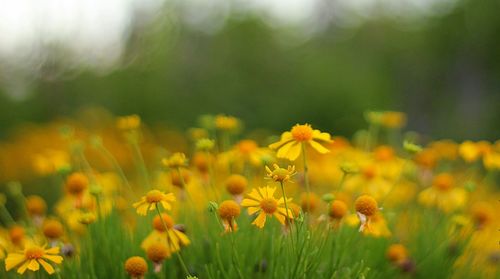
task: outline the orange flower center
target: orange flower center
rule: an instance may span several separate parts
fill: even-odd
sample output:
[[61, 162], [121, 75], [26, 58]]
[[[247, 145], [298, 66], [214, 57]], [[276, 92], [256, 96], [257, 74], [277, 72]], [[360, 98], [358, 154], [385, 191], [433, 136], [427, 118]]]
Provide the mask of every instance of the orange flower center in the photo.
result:
[[157, 190], [150, 190], [146, 195], [146, 201], [149, 203], [157, 203], [161, 201], [162, 199], [163, 193]]
[[363, 169], [363, 174], [365, 178], [369, 180], [374, 178], [376, 175], [376, 170], [374, 166], [369, 166]]
[[28, 248], [25, 252], [25, 256], [26, 258], [31, 260], [33, 259], [37, 259], [42, 258], [42, 257], [45, 253], [43, 249], [39, 247], [30, 247], [32, 248]]
[[294, 126], [291, 131], [293, 138], [297, 141], [308, 141], [312, 139], [313, 131], [312, 127], [309, 124], [301, 125], [298, 124]]
[[239, 142], [238, 147], [239, 151], [244, 154], [249, 154], [256, 150], [258, 147], [258, 146], [255, 141], [251, 140], [243, 140]]
[[260, 202], [260, 206], [264, 212], [268, 214], [272, 214], [276, 211], [278, 206], [277, 201], [273, 198], [265, 198]]
[[166, 214], [162, 214], [163, 223], [159, 216], [156, 216], [153, 220], [153, 228], [158, 231], [162, 231], [161, 232], [165, 231], [165, 226], [164, 228], [163, 222], [164, 222], [168, 229], [172, 229], [174, 226], [174, 222], [172, 218], [168, 215]]
[[453, 186], [454, 181], [453, 177], [449, 174], [441, 174], [435, 177], [433, 184], [437, 189], [442, 191], [446, 191], [450, 190]]

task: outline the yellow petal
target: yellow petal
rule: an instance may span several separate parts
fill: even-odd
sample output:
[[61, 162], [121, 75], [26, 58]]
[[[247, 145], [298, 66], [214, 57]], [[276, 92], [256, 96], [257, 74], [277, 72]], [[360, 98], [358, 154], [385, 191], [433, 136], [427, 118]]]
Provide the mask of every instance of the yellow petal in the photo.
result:
[[253, 224], [260, 228], [263, 228], [265, 224], [266, 220], [266, 214], [263, 212], [261, 212], [258, 216], [252, 223]]
[[319, 130], [314, 130], [313, 133], [313, 139], [328, 142], [332, 142], [331, 137], [329, 133], [320, 132]]
[[292, 134], [289, 132], [284, 132], [281, 136], [281, 137], [280, 141], [277, 142], [269, 145], [268, 147], [271, 149], [275, 149], [274, 150], [279, 148], [285, 144], [293, 140]]
[[27, 269], [28, 268], [30, 270], [35, 271], [39, 270], [40, 265], [39, 264], [37, 260], [33, 259], [29, 262]]
[[24, 255], [20, 254], [9, 254], [5, 261], [6, 270], [8, 271], [14, 267], [20, 264], [24, 261], [26, 260]]
[[322, 154], [326, 154], [326, 153], [330, 152], [330, 151], [319, 143], [313, 140], [311, 140], [307, 142], [317, 151]]
[[278, 220], [280, 223], [284, 225], [285, 223], [285, 216], [280, 213], [278, 212], [280, 211], [278, 211], [274, 213], [274, 215]]
[[44, 255], [43, 258], [47, 259], [57, 264], [59, 264], [63, 261], [63, 257], [58, 255]]
[[171, 210], [171, 206], [170, 203], [169, 203], [165, 201], [161, 201], [161, 204], [165, 210]]
[[37, 260], [39, 261], [39, 262], [48, 274], [53, 274], [55, 271], [53, 267], [45, 261], [42, 259]]
[[46, 254], [59, 254], [60, 250], [61, 249], [57, 246], [46, 250], [45, 251]]
[[280, 148], [278, 149], [277, 153], [277, 157], [280, 158], [286, 158], [292, 146], [293, 146], [298, 143], [295, 141], [291, 141], [287, 143]]
[[258, 206], [260, 205], [260, 202], [252, 199], [244, 199], [241, 204], [241, 206], [246, 207], [253, 206], [251, 207]]
[[145, 203], [141, 203], [143, 204], [136, 206], [136, 210], [139, 215], [143, 215], [143, 216], [147, 215], [147, 213], [149, 205]]
[[29, 260], [27, 261], [25, 261], [24, 264], [19, 267], [17, 271], [19, 274], [23, 274], [26, 270], [27, 269], [30, 262]]
[[259, 207], [249, 207], [248, 210], [247, 209], [249, 215], [253, 215], [254, 214], [260, 210], [262, 209]]
[[191, 243], [188, 237], [183, 233], [179, 231], [175, 230], [174, 231], [174, 232], [176, 236], [179, 240], [182, 245], [185, 246], [189, 245]]
[[295, 142], [293, 146], [290, 149], [285, 158], [289, 159], [291, 161], [295, 161], [299, 156], [301, 152], [301, 143]]
[[175, 202], [176, 200], [176, 198], [174, 194], [172, 193], [168, 193], [167, 195], [166, 193], [164, 197], [165, 201], [171, 202]]

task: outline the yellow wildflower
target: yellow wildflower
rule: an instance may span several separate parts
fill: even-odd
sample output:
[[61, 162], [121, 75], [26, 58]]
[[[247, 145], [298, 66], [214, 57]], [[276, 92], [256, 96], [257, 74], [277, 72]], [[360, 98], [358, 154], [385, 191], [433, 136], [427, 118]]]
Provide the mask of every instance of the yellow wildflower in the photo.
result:
[[279, 167], [277, 164], [274, 164], [273, 167], [275, 169], [271, 170], [268, 166], [265, 166], [265, 167], [267, 174], [266, 174], [268, 179], [271, 179], [277, 182], [286, 183], [284, 182], [290, 181], [291, 177], [295, 175], [296, 174], [295, 167], [296, 166], [288, 166], [287, 169]]
[[314, 149], [321, 154], [325, 154], [330, 151], [320, 143], [330, 143], [332, 142], [330, 134], [315, 130], [308, 124], [301, 125], [297, 124], [290, 131], [284, 132], [281, 136], [281, 140], [268, 146], [268, 147], [277, 151], [277, 158], [285, 158], [289, 160], [293, 161], [297, 159], [301, 153], [303, 143], [307, 143]]
[[149, 210], [156, 210], [158, 203], [162, 205], [165, 210], [171, 210], [171, 203], [177, 201], [173, 193], [166, 194], [158, 190], [150, 190], [146, 195], [141, 198], [141, 200], [133, 204], [133, 207], [137, 209], [137, 214], [145, 216]]
[[237, 230], [238, 228], [237, 224], [235, 220], [240, 214], [240, 206], [235, 202], [231, 200], [227, 200], [222, 202], [219, 206], [218, 213], [223, 222], [225, 232], [233, 232]]
[[[286, 216], [293, 216], [291, 210], [286, 211], [284, 204], [285, 202], [283, 198], [278, 199], [274, 198], [275, 187], [265, 186], [267, 187], [259, 187], [259, 190], [254, 189], [248, 194], [248, 198], [244, 199], [241, 204], [244, 207], [248, 207], [248, 212], [251, 216], [256, 213], [259, 213], [257, 217], [252, 224], [253, 224], [260, 228], [264, 227], [266, 220], [266, 216], [275, 216], [281, 224], [285, 225], [285, 220]], [[291, 202], [292, 198], [287, 198], [287, 202]]]
[[59, 254], [59, 247], [54, 247], [46, 250], [44, 245], [43, 247], [32, 245], [27, 247], [21, 252], [9, 253], [5, 261], [5, 267], [7, 271], [18, 266], [17, 273], [22, 274], [28, 269], [34, 271], [38, 271], [41, 264], [45, 271], [49, 274], [53, 274], [55, 271], [52, 265], [47, 262], [46, 259], [54, 263], [59, 264], [64, 260]]
[[184, 153], [177, 152], [173, 154], [168, 158], [164, 158], [162, 161], [162, 162], [166, 167], [174, 169], [185, 167], [187, 167], [188, 163], [186, 156]]

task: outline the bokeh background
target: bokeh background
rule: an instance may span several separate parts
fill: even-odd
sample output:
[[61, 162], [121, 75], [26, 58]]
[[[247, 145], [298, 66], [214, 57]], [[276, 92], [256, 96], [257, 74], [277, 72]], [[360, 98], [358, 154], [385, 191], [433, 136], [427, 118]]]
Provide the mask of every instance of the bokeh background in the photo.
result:
[[408, 113], [408, 128], [436, 138], [497, 140], [500, 135], [500, 2], [496, 0], [199, 0], [109, 0], [105, 1], [49, 0], [0, 0], [0, 137], [5, 137], [21, 124], [28, 122], [45, 122], [61, 116], [72, 116], [85, 107], [102, 107], [118, 115], [138, 113], [147, 124], [159, 123], [180, 129], [192, 126], [201, 113], [225, 113], [241, 117], [249, 129], [262, 128], [281, 131], [298, 122], [307, 122], [338, 135], [350, 136], [357, 130], [366, 126], [362, 112], [369, 110], [399, 110]]

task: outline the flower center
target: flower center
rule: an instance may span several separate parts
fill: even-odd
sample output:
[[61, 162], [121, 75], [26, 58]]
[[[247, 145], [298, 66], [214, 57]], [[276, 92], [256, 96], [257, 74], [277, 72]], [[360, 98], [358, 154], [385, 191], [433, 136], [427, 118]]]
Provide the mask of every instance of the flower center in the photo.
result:
[[153, 191], [149, 191], [146, 196], [146, 201], [149, 203], [157, 203], [161, 201], [162, 199], [162, 192], [161, 192], [157, 190], [151, 190]]
[[365, 178], [369, 180], [374, 178], [376, 175], [376, 171], [374, 167], [372, 166], [370, 166], [363, 169], [363, 174]]
[[433, 184], [437, 189], [442, 191], [446, 191], [450, 190], [453, 186], [453, 178], [451, 175], [447, 174], [441, 174], [436, 177]]
[[44, 254], [44, 250], [42, 248], [38, 247], [31, 247], [26, 250], [25, 255], [26, 258], [31, 260], [32, 259], [37, 259], [41, 258]]
[[289, 174], [290, 174], [288, 170], [283, 168], [276, 168], [272, 173], [272, 177], [277, 181], [282, 181], [286, 180], [289, 176]]
[[162, 214], [163, 223], [159, 216], [156, 216], [153, 220], [153, 228], [158, 231], [162, 231], [161, 232], [165, 231], [165, 226], [164, 228], [163, 222], [164, 222], [168, 229], [172, 229], [174, 226], [174, 222], [172, 218], [168, 215], [166, 214]]
[[298, 124], [294, 126], [291, 131], [293, 138], [297, 141], [308, 141], [312, 139], [313, 130], [311, 126], [309, 124], [301, 125]]
[[260, 202], [260, 206], [265, 213], [269, 214], [273, 214], [277, 209], [278, 205], [276, 200], [272, 198], [265, 198]]
[[255, 141], [251, 140], [243, 140], [239, 142], [238, 147], [240, 152], [244, 154], [248, 154], [254, 151], [258, 148], [258, 146]]

